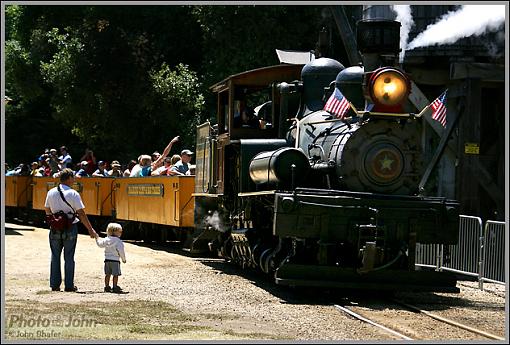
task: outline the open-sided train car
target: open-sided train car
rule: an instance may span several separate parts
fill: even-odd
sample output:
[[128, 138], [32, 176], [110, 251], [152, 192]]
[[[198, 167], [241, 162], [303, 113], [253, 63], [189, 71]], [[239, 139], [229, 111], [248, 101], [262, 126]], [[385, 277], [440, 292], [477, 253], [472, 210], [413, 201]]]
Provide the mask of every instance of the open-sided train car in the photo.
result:
[[[194, 187], [194, 176], [115, 178], [85, 177], [77, 179], [72, 188], [79, 192], [85, 205], [85, 211], [98, 231], [104, 231], [108, 222], [115, 221], [122, 223], [125, 230], [123, 238], [162, 242], [169, 240], [185, 241], [189, 233], [193, 233], [194, 225], [194, 202], [192, 194]], [[6, 214], [7, 219], [14, 219], [43, 225], [44, 217], [44, 205], [47, 192], [59, 182], [58, 178], [48, 177], [16, 176], [5, 176]]]

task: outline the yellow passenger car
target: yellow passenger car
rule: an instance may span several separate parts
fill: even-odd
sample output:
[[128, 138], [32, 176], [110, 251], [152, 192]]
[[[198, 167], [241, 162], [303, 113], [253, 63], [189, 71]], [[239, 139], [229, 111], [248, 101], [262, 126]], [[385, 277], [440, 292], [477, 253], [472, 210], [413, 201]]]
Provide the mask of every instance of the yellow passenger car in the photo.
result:
[[[76, 181], [73, 186], [73, 189], [77, 190], [80, 194], [85, 207], [85, 211], [87, 215], [96, 216], [111, 216], [113, 206], [112, 195], [115, 179], [113, 178], [87, 177], [76, 179]], [[43, 210], [47, 192], [59, 183], [59, 179], [50, 177], [35, 177], [32, 179], [33, 191], [33, 209], [39, 210]]]
[[12, 207], [27, 207], [32, 200], [32, 195], [31, 176], [5, 176], [5, 206]]
[[154, 176], [152, 177], [120, 178], [115, 180], [114, 202], [117, 219], [127, 220], [179, 227], [194, 227], [194, 199], [192, 195], [194, 188], [194, 176]]

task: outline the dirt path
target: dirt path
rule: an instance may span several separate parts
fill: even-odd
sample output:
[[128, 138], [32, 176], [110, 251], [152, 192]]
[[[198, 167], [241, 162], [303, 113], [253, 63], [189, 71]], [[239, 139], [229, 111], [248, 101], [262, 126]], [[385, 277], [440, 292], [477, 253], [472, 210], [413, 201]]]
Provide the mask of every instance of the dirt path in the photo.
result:
[[[320, 341], [330, 340], [345, 341], [392, 341], [394, 336], [340, 313], [329, 303], [322, 303], [317, 295], [296, 295], [263, 279], [259, 275], [244, 273], [220, 259], [191, 257], [168, 245], [164, 247], [125, 242], [127, 263], [122, 265], [122, 275], [118, 283], [128, 294], [103, 293], [103, 250], [97, 247], [94, 240], [83, 234], [79, 235], [75, 258], [76, 264], [75, 281], [80, 293], [50, 292], [49, 283], [50, 250], [48, 240], [48, 230], [5, 223], [4, 259], [5, 329], [4, 338], [9, 340], [30, 339], [57, 340], [61, 339], [178, 340], [255, 340]], [[490, 322], [498, 333], [504, 333], [505, 306], [505, 289], [497, 295], [462, 285], [460, 294], [438, 294], [446, 305], [461, 304], [462, 308], [442, 308], [445, 317], [457, 311], [479, 323]], [[434, 294], [414, 294], [421, 301], [424, 297], [438, 299]]]
[[347, 320], [328, 306], [296, 304], [273, 293], [270, 287], [261, 286], [264, 282], [255, 281], [237, 275], [219, 259], [192, 258], [167, 250], [156, 250], [139, 244], [125, 243], [127, 263], [122, 265], [122, 275], [119, 279], [119, 284], [128, 294], [103, 293], [103, 250], [97, 247], [94, 240], [83, 234], [79, 235], [75, 258], [76, 264], [75, 281], [80, 293], [52, 292], [49, 287], [49, 271], [50, 253], [48, 241], [48, 230], [11, 224], [6, 224], [5, 248], [5, 263], [6, 339], [91, 339], [203, 339], [207, 340], [256, 339], [392, 339], [388, 335], [366, 330], [355, 321]]

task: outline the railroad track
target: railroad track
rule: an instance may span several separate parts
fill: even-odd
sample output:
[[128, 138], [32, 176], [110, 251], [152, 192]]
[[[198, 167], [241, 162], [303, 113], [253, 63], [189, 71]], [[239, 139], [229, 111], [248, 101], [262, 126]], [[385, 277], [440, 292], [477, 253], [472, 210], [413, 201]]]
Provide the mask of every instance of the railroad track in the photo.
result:
[[[435, 339], [448, 340], [459, 339], [466, 340], [481, 339], [504, 340], [506, 339], [499, 336], [453, 320], [429, 312], [418, 307], [399, 300], [384, 301], [387, 310], [387, 304], [390, 303], [396, 304], [407, 309], [398, 311], [399, 316], [395, 317], [383, 311], [374, 311], [376, 308], [369, 310], [359, 310], [361, 307], [355, 305], [355, 303], [348, 307], [335, 304], [335, 308], [353, 317], [380, 329], [387, 333], [392, 335], [398, 339], [409, 340], [428, 340]], [[405, 324], [407, 320], [412, 320], [411, 326]]]

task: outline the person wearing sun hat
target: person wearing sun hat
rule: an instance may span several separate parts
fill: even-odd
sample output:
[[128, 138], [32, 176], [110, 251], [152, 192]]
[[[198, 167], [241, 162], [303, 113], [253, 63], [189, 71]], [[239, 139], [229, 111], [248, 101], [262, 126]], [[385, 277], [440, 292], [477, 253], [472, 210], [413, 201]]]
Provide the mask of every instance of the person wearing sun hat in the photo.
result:
[[190, 169], [189, 164], [192, 158], [193, 152], [187, 149], [185, 149], [181, 151], [181, 160], [180, 160], [173, 165], [170, 170], [173, 174], [178, 175], [190, 175]]
[[115, 160], [110, 164], [112, 169], [108, 171], [108, 176], [113, 177], [122, 177], [123, 175], [123, 173], [120, 168], [121, 168], [121, 164], [116, 160]]

